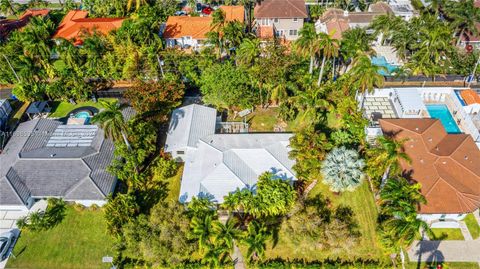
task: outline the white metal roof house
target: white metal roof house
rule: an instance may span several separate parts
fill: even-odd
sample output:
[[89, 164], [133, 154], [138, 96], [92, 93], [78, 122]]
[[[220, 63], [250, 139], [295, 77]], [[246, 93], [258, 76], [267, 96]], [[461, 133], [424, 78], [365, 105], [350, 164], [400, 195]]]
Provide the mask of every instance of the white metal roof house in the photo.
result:
[[[290, 133], [249, 133], [215, 134], [216, 110], [208, 107], [196, 105], [191, 105], [177, 109], [173, 112], [165, 150], [185, 162], [179, 198], [180, 202], [187, 202], [196, 196], [208, 196], [217, 203], [223, 203], [224, 196], [239, 189], [254, 187], [260, 174], [268, 171], [285, 180], [297, 180], [291, 168], [295, 161], [288, 159]], [[179, 154], [179, 148], [183, 151]]]
[[0, 210], [28, 210], [37, 199], [52, 197], [62, 198], [68, 201], [73, 201], [87, 205], [96, 204], [101, 205], [105, 203], [105, 197], [113, 191], [116, 183], [116, 178], [105, 170], [112, 160], [114, 147], [112, 141], [104, 138], [104, 132], [95, 125], [65, 125], [62, 121], [49, 119], [36, 119], [20, 124], [0, 156]]

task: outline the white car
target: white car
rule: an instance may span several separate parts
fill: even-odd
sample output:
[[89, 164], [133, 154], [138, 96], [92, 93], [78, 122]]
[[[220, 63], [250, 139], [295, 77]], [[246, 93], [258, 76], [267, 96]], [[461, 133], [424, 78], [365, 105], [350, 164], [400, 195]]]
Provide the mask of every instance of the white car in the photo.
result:
[[5, 260], [8, 256], [8, 252], [15, 238], [15, 234], [11, 231], [10, 231], [8, 232], [7, 232], [0, 234], [0, 261], [1, 261]]

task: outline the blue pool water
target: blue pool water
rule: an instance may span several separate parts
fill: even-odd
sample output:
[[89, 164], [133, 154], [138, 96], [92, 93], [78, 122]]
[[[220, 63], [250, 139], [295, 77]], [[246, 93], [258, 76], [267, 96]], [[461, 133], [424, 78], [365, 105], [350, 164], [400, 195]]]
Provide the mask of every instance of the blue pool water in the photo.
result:
[[461, 131], [457, 125], [448, 108], [446, 105], [426, 105], [429, 114], [430, 114], [431, 118], [439, 119], [447, 132], [448, 133], [461, 133]]
[[380, 74], [384, 76], [390, 76], [397, 70], [397, 66], [391, 65], [391, 64], [387, 62], [386, 58], [383, 56], [377, 57], [379, 56], [373, 56], [371, 59], [372, 64], [377, 66], [381, 66], [385, 67], [386, 70], [380, 70], [379, 73]]
[[83, 111], [79, 112], [74, 115], [74, 118], [84, 118], [85, 120], [85, 124], [88, 124], [90, 120], [91, 116], [89, 112]]

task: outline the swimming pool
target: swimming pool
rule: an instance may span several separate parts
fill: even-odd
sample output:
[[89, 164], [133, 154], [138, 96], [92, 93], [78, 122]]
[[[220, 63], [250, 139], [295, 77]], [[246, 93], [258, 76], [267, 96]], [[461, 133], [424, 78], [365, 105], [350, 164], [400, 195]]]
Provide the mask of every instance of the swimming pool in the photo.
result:
[[85, 124], [88, 124], [90, 120], [91, 116], [91, 114], [87, 111], [82, 111], [75, 113], [73, 117], [76, 118], [81, 118], [85, 119]]
[[461, 133], [461, 131], [457, 125], [447, 106], [445, 105], [426, 105], [429, 114], [430, 114], [431, 118], [439, 119], [447, 132], [448, 133]]
[[373, 56], [371, 59], [372, 64], [377, 66], [381, 66], [385, 67], [385, 70], [380, 70], [379, 73], [380, 74], [383, 76], [392, 76], [392, 72], [393, 74], [398, 68], [398, 67], [387, 62], [386, 58], [383, 56]]

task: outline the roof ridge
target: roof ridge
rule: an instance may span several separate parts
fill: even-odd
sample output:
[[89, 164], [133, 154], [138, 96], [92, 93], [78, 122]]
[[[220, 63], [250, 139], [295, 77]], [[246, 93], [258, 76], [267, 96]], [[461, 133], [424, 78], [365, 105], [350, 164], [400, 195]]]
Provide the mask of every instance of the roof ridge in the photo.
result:
[[[264, 151], [265, 150], [276, 160], [288, 171], [293, 175], [295, 176], [295, 173], [286, 166], [285, 165], [285, 164], [276, 157], [268, 148], [270, 146], [274, 144], [274, 143], [273, 143], [268, 146], [264, 147]], [[279, 142], [278, 141], [276, 142], [275, 143], [279, 143], [283, 148], [283, 145]], [[288, 154], [288, 151], [287, 152]], [[288, 159], [288, 156], [287, 157]]]
[[286, 0], [289, 4], [289, 5], [293, 7], [301, 13], [304, 14], [306, 13], [304, 11], [299, 9], [298, 7], [291, 3], [291, 0]]

